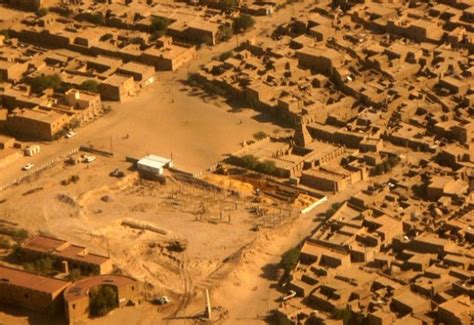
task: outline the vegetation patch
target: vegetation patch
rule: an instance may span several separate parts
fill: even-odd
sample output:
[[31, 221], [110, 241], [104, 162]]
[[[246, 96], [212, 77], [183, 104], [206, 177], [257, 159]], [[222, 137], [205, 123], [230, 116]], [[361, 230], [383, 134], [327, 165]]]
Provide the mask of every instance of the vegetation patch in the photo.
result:
[[112, 310], [118, 307], [118, 295], [116, 290], [113, 286], [103, 285], [91, 289], [89, 294], [90, 298], [90, 305], [89, 303], [90, 311], [91, 316], [101, 316], [105, 315]]
[[40, 93], [49, 88], [51, 88], [57, 91], [61, 90], [62, 80], [59, 74], [55, 74], [53, 75], [44, 75], [38, 76], [30, 80], [30, 84], [32, 88], [33, 92]]
[[81, 83], [80, 87], [80, 90], [92, 92], [97, 93], [99, 92], [98, 86], [99, 88], [99, 84], [96, 80], [90, 79], [88, 79]]
[[241, 167], [261, 173], [277, 177], [281, 176], [279, 171], [274, 161], [270, 160], [259, 161], [258, 158], [252, 155], [245, 155], [241, 157], [233, 159], [233, 163]]
[[280, 266], [284, 269], [285, 273], [285, 274], [289, 274], [289, 272], [295, 268], [299, 260], [300, 256], [300, 250], [297, 248], [292, 248], [283, 254], [281, 259], [280, 262]]
[[239, 33], [245, 32], [251, 28], [255, 25], [255, 20], [249, 15], [245, 14], [241, 14], [241, 15], [233, 19], [233, 28], [234, 32]]
[[377, 164], [374, 169], [374, 173], [377, 175], [381, 175], [387, 173], [388, 173], [395, 167], [399, 164], [400, 160], [400, 158], [396, 156], [390, 156], [390, 157], [381, 163]]

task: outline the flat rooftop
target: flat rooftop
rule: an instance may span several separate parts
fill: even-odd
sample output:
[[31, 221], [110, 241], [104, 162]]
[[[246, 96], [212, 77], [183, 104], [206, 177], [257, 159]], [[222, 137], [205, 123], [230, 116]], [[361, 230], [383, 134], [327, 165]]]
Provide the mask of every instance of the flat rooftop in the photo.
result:
[[114, 74], [104, 81], [105, 84], [108, 84], [113, 86], [117, 86], [117, 87], [122, 85], [127, 81], [133, 77], [129, 76], [126, 76], [118, 74]]
[[63, 117], [63, 114], [53, 111], [49, 111], [37, 109], [21, 109], [17, 110], [13, 110], [14, 116], [21, 117], [27, 119], [34, 120], [46, 123], [53, 123], [57, 121]]
[[143, 74], [149, 72], [154, 72], [154, 68], [151, 66], [143, 64], [130, 61], [130, 62], [127, 63], [121, 66], [118, 70], [126, 71], [128, 72], [139, 73]]
[[154, 168], [161, 168], [172, 164], [172, 160], [162, 157], [154, 155], [147, 155], [138, 161], [137, 164], [138, 165], [146, 166]]
[[3, 266], [0, 265], [0, 286], [5, 284], [29, 289], [42, 292], [49, 294], [54, 294], [59, 292], [69, 286], [70, 282], [58, 279], [41, 276], [24, 271], [16, 269]]
[[[65, 291], [64, 296], [65, 300], [69, 302], [88, 296], [90, 288], [96, 287], [100, 285], [111, 285], [119, 287], [131, 284], [138, 282], [130, 277], [115, 275], [104, 275], [102, 276], [97, 276], [80, 280], [76, 282], [70, 287]], [[135, 290], [139, 290], [136, 287]]]
[[100, 265], [108, 261], [109, 258], [101, 255], [88, 253], [86, 248], [78, 245], [74, 245], [64, 240], [46, 236], [38, 235], [27, 240], [22, 244], [22, 248], [40, 253], [49, 254], [68, 259], [70, 259], [90, 264]]

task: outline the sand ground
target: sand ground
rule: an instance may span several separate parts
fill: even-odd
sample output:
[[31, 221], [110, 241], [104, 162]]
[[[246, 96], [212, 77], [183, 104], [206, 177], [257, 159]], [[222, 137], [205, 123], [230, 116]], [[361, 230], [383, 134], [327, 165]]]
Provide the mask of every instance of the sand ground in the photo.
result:
[[[108, 324], [125, 323], [129, 324], [194, 323], [190, 317], [204, 311], [204, 288], [210, 289], [212, 305], [224, 307], [229, 313], [224, 323], [262, 324], [268, 312], [278, 306], [278, 298], [283, 294], [274, 288], [277, 267], [281, 254], [304, 239], [321, 221], [315, 215], [326, 210], [330, 204], [347, 198], [341, 195], [330, 197], [329, 201], [307, 215], [289, 214], [283, 213], [281, 220], [275, 227], [269, 227], [269, 222], [249, 212], [253, 205], [250, 190], [246, 189], [240, 198], [234, 198], [192, 186], [170, 177], [165, 185], [148, 181], [139, 181], [136, 172], [128, 171], [123, 179], [117, 179], [107, 175], [114, 168], [126, 170], [129, 164], [113, 158], [100, 157], [90, 165], [82, 163], [74, 166], [60, 163], [42, 172], [27, 182], [1, 192], [6, 201], [0, 204], [0, 213], [33, 233], [39, 232], [58, 236], [89, 247], [91, 251], [111, 256], [115, 264], [126, 273], [153, 285], [148, 294], [169, 295], [173, 301], [168, 307], [160, 309], [149, 304], [115, 311], [106, 317], [89, 321], [93, 323]], [[167, 231], [165, 236], [152, 232], [134, 229], [120, 225], [124, 219], [150, 223]], [[15, 323], [44, 322], [40, 315], [27, 314], [19, 317], [0, 310], [0, 321], [8, 323], [15, 318]], [[171, 253], [165, 248], [168, 241], [177, 239], [186, 242], [188, 247], [184, 253]], [[80, 175], [79, 182], [62, 186], [61, 181], [68, 179], [74, 175]], [[260, 231], [256, 232], [252, 230], [255, 225], [260, 225]], [[266, 207], [271, 211], [272, 202], [267, 201]], [[289, 208], [285, 203], [281, 209]]]

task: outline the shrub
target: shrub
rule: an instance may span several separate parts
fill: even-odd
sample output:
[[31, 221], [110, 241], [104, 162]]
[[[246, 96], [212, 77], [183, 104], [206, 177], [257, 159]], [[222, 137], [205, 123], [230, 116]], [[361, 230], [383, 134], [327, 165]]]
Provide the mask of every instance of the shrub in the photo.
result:
[[44, 75], [38, 76], [32, 79], [31, 78], [30, 84], [34, 92], [40, 93], [44, 91], [44, 90], [48, 88], [52, 88], [56, 91], [60, 90], [61, 88], [62, 80], [60, 76], [61, 75], [55, 74], [53, 75]]
[[240, 16], [235, 18], [233, 21], [233, 28], [234, 32], [239, 33], [243, 32], [249, 29], [254, 26], [255, 22], [255, 20], [249, 15], [245, 14], [241, 14]]
[[88, 79], [81, 83], [80, 87], [78, 87], [82, 90], [97, 93], [99, 92], [98, 87], [99, 85], [97, 81], [92, 79]]
[[105, 106], [105, 104], [102, 109], [104, 113], [104, 114], [108, 114], [108, 113], [112, 112], [112, 107], [109, 105]]
[[251, 155], [245, 155], [241, 157], [240, 156], [240, 160], [242, 167], [253, 170], [257, 167], [258, 163], [259, 163], [257, 158], [255, 156]]
[[265, 160], [261, 163], [255, 156], [251, 155], [245, 155], [234, 161], [235, 164], [244, 168], [259, 172], [260, 173], [266, 174], [278, 177], [280, 176], [278, 169], [274, 161], [269, 160]]
[[152, 17], [151, 24], [151, 31], [155, 38], [157, 38], [166, 34], [167, 29], [171, 22], [168, 18], [158, 17], [154, 16], [156, 17]]
[[19, 240], [25, 240], [29, 235], [28, 231], [24, 229], [14, 229], [11, 235], [14, 239]]
[[5, 249], [7, 249], [11, 247], [10, 242], [7, 240], [2, 238], [1, 240], [0, 238], [0, 248]]
[[277, 176], [277, 168], [275, 162], [270, 160], [265, 160], [257, 165], [256, 167], [256, 171], [266, 174], [270, 175], [274, 175]]
[[38, 17], [42, 17], [46, 16], [49, 12], [50, 11], [46, 8], [41, 8], [37, 10], [36, 14]]
[[74, 268], [76, 269], [71, 269], [67, 277], [69, 281], [76, 281], [82, 277], [82, 275], [80, 269]]
[[90, 290], [90, 303], [89, 305], [91, 314], [97, 316], [102, 316], [106, 314], [110, 311], [118, 306], [118, 296], [116, 290], [112, 286], [102, 285], [103, 286], [96, 287]]
[[266, 132], [260, 131], [255, 133], [254, 132], [253, 137], [257, 140], [261, 140], [269, 136], [265, 133]]
[[220, 29], [219, 38], [219, 40], [222, 41], [228, 41], [233, 35], [233, 30], [231, 26], [225, 25]]
[[387, 161], [390, 167], [392, 168], [398, 165], [400, 161], [400, 158], [397, 156], [390, 156]]
[[286, 274], [287, 274], [296, 267], [300, 257], [300, 250], [297, 248], [292, 248], [283, 254], [281, 259], [280, 262], [280, 266], [284, 269]]
[[374, 173], [377, 175], [381, 175], [389, 172], [400, 163], [400, 158], [396, 156], [391, 156], [386, 160], [385, 160], [381, 163], [377, 164], [374, 169]]
[[218, 6], [220, 10], [227, 11], [227, 12], [235, 10], [238, 6], [238, 1], [236, 0], [219, 0]]
[[43, 257], [45, 258], [39, 258], [35, 260], [29, 262], [25, 262], [23, 265], [24, 269], [29, 272], [43, 274], [48, 274], [52, 272], [54, 270], [53, 265], [53, 261], [52, 259], [48, 257]]

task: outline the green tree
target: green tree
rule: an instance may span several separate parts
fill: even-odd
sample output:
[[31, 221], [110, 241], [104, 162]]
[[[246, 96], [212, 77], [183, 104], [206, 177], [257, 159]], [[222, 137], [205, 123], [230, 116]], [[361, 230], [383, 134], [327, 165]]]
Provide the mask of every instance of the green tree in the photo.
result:
[[81, 83], [80, 87], [79, 87], [81, 90], [98, 93], [98, 87], [99, 85], [97, 81], [93, 79], [88, 79]]
[[238, 6], [238, 1], [236, 0], [219, 0], [218, 7], [222, 10], [228, 12], [235, 10]]
[[43, 274], [50, 274], [54, 269], [53, 265], [53, 261], [51, 258], [47, 257], [42, 257], [44, 258], [40, 258], [30, 261], [26, 260], [23, 264], [24, 269], [29, 272]]
[[254, 26], [255, 22], [255, 21], [250, 15], [244, 14], [242, 14], [238, 17], [234, 18], [233, 23], [233, 28], [234, 32], [239, 33], [243, 32], [249, 29]]
[[30, 84], [34, 92], [40, 93], [44, 91], [44, 90], [48, 88], [52, 88], [56, 91], [60, 90], [61, 88], [62, 80], [60, 76], [61, 75], [55, 74], [53, 75], [44, 75], [38, 76], [32, 79], [31, 78]]
[[171, 22], [170, 20], [166, 18], [153, 16], [151, 20], [151, 31], [153, 35], [157, 38], [166, 34], [167, 29]]
[[392, 168], [398, 165], [400, 161], [400, 158], [397, 156], [389, 156], [389, 159], [388, 157], [387, 161], [391, 168]]
[[377, 164], [375, 167], [375, 174], [377, 175], [381, 175], [385, 173], [385, 166], [381, 163], [382, 164]]
[[283, 254], [280, 261], [280, 266], [284, 269], [286, 274], [287, 274], [296, 267], [300, 257], [300, 250], [297, 248], [292, 248]]
[[265, 174], [277, 176], [277, 168], [275, 162], [271, 160], [264, 160], [264, 161], [258, 164], [255, 169], [257, 171]]
[[11, 235], [15, 240], [20, 241], [25, 240], [29, 235], [28, 231], [24, 229], [14, 229], [13, 231], [12, 229]]
[[74, 268], [75, 269], [71, 269], [68, 276], [67, 275], [68, 280], [72, 281], [76, 281], [82, 277], [82, 275], [80, 269]]
[[254, 170], [258, 164], [259, 163], [257, 158], [255, 156], [251, 155], [245, 155], [239, 158], [242, 166], [243, 167]]
[[46, 16], [49, 12], [50, 11], [46, 8], [41, 8], [37, 10], [36, 14], [38, 17], [42, 17]]
[[223, 25], [220, 29], [218, 37], [219, 39], [219, 41], [228, 41], [233, 35], [233, 30], [231, 26], [227, 25]]
[[90, 309], [90, 313], [95, 316], [102, 316], [106, 314], [110, 311], [118, 306], [118, 297], [116, 289], [114, 287], [106, 285], [101, 285], [103, 286], [96, 287], [90, 290], [89, 297], [90, 295], [90, 301], [89, 305]]
[[0, 239], [0, 248], [3, 249], [7, 249], [11, 247], [10, 242], [8, 240], [1, 238]]
[[262, 131], [259, 131], [255, 133], [254, 132], [253, 136], [256, 140], [260, 140], [264, 139], [268, 137], [268, 134]]

